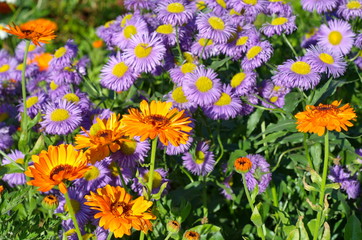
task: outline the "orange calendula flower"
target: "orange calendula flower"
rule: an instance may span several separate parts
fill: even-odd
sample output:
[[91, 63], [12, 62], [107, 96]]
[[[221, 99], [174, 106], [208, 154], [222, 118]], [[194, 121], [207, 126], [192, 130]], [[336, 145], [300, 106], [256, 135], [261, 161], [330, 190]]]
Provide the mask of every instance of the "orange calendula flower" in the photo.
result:
[[348, 104], [340, 107], [341, 101], [333, 101], [332, 104], [319, 104], [318, 106], [306, 105], [306, 111], [297, 113], [295, 116], [297, 119], [297, 127], [298, 131], [302, 132], [306, 132], [315, 133], [321, 136], [325, 133], [325, 129], [331, 131], [336, 130], [334, 131], [340, 132], [343, 128], [343, 130], [348, 131], [347, 126], [350, 127], [354, 125], [349, 120], [354, 120], [355, 121], [357, 117], [355, 113], [353, 108]]
[[2, 29], [10, 34], [17, 35], [19, 39], [27, 39], [32, 41], [35, 45], [40, 46], [39, 42], [44, 43], [49, 43], [49, 41], [55, 38], [54, 30], [53, 26], [40, 24], [41, 23], [28, 22], [18, 26], [13, 23], [13, 25], [8, 25], [7, 28]]
[[103, 40], [97, 40], [92, 42], [92, 46], [95, 48], [101, 48], [103, 45]]
[[200, 234], [194, 231], [190, 230], [189, 230], [185, 232], [183, 238], [185, 240], [199, 240], [200, 238]]
[[29, 21], [24, 24], [26, 24], [31, 25], [29, 24], [41, 25], [48, 29], [53, 29], [51, 30], [56, 31], [58, 28], [57, 24], [54, 22], [48, 19], [42, 18], [38, 18], [40, 19], [30, 20]]
[[88, 131], [83, 128], [81, 128], [85, 133], [85, 135], [77, 135], [75, 138], [76, 145], [75, 148], [80, 149], [84, 148], [88, 148], [85, 152], [86, 156], [93, 164], [97, 161], [99, 161], [110, 155], [113, 151], [114, 152], [118, 151], [121, 147], [124, 141], [128, 141], [124, 136], [124, 132], [122, 128], [121, 123], [118, 116], [114, 112], [109, 119], [96, 119], [97, 122], [91, 126], [90, 130]]
[[49, 62], [52, 60], [53, 56], [52, 54], [48, 53], [41, 53], [43, 54], [36, 55], [32, 61], [32, 63], [34, 62], [38, 65], [39, 69], [39, 71], [45, 71], [47, 70], [49, 66]]
[[153, 202], [145, 200], [143, 196], [136, 198], [138, 199], [133, 200], [131, 195], [126, 192], [124, 188], [118, 186], [116, 187], [108, 185], [102, 188], [98, 188], [96, 192], [90, 192], [90, 195], [86, 195], [85, 198], [88, 201], [83, 204], [90, 206], [92, 209], [100, 211], [94, 215], [94, 218], [100, 219], [99, 226], [109, 230], [114, 233], [115, 238], [120, 238], [124, 235], [131, 235], [131, 228], [147, 233], [148, 230], [152, 230], [152, 225], [150, 221], [156, 219], [156, 218], [149, 210], [153, 203]]
[[153, 101], [149, 104], [144, 99], [140, 104], [140, 110], [132, 108], [128, 110], [129, 115], [123, 115], [122, 122], [126, 134], [132, 137], [137, 136], [141, 136], [141, 142], [148, 138], [153, 139], [158, 136], [160, 140], [164, 145], [168, 145], [169, 141], [173, 146], [178, 146], [181, 144], [185, 144], [189, 137], [189, 133], [192, 129], [189, 125], [191, 122], [190, 118], [185, 115], [184, 110], [180, 111], [176, 108], [171, 109], [173, 103], [169, 102], [159, 102]]
[[46, 192], [50, 190], [55, 186], [59, 186], [59, 189], [63, 194], [67, 192], [66, 186], [64, 182], [65, 180], [72, 181], [77, 179], [82, 178], [85, 172], [91, 167], [87, 166], [88, 162], [83, 151], [78, 151], [71, 145], [66, 145], [62, 144], [58, 146], [49, 146], [48, 151], [43, 150], [39, 155], [33, 155], [32, 158], [34, 165], [28, 167], [28, 170], [24, 172], [28, 176], [35, 179], [29, 181], [28, 185], [39, 187], [38, 191]]
[[252, 167], [252, 163], [250, 159], [246, 157], [239, 157], [241, 158], [237, 158], [234, 162], [234, 167], [236, 171], [240, 173], [244, 173], [248, 172], [251, 168]]

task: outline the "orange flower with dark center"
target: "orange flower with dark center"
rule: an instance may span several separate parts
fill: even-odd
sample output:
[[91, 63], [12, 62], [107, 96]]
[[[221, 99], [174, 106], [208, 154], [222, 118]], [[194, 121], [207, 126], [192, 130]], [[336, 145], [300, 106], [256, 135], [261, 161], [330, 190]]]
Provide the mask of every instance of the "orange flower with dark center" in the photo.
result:
[[114, 152], [118, 151], [121, 147], [124, 141], [130, 141], [125, 138], [123, 129], [119, 120], [119, 115], [118, 117], [114, 112], [109, 119], [96, 119], [97, 122], [91, 126], [90, 130], [88, 131], [83, 128], [82, 129], [87, 135], [77, 135], [75, 138], [76, 145], [75, 148], [80, 149], [85, 148], [89, 148], [84, 152], [88, 158], [93, 164], [97, 161], [99, 161], [110, 155], [113, 151]]
[[140, 136], [142, 141], [146, 140], [147, 138], [154, 139], [158, 136], [160, 140], [164, 145], [168, 145], [170, 143], [175, 146], [179, 146], [181, 144], [185, 144], [189, 137], [189, 133], [193, 129], [189, 126], [191, 122], [190, 117], [185, 116], [184, 110], [180, 111], [176, 108], [171, 109], [173, 103], [169, 102], [159, 102], [153, 101], [149, 104], [144, 99], [140, 104], [140, 110], [132, 108], [128, 110], [129, 115], [123, 115], [122, 122], [126, 134], [132, 137], [136, 136]]
[[153, 202], [145, 200], [143, 196], [136, 198], [138, 199], [133, 200], [131, 195], [126, 192], [124, 188], [118, 186], [115, 187], [108, 185], [102, 188], [98, 188], [96, 192], [90, 192], [90, 195], [86, 195], [85, 198], [88, 201], [83, 204], [90, 206], [90, 208], [98, 211], [93, 217], [100, 220], [98, 225], [114, 233], [115, 238], [120, 238], [124, 235], [131, 235], [131, 228], [147, 233], [148, 230], [152, 230], [152, 225], [150, 221], [156, 219], [156, 218], [153, 214], [149, 212], [149, 208], [152, 206]]
[[49, 41], [55, 38], [54, 30], [52, 26], [39, 24], [32, 22], [29, 23], [25, 23], [19, 26], [18, 26], [13, 23], [13, 25], [8, 25], [7, 28], [2, 29], [10, 34], [16, 35], [19, 39], [24, 39], [31, 40], [35, 45], [40, 46], [39, 42], [44, 43], [49, 43]]
[[349, 126], [350, 127], [354, 125], [349, 121], [351, 120], [355, 121], [357, 117], [355, 113], [353, 108], [348, 104], [340, 107], [341, 101], [333, 101], [332, 104], [319, 104], [318, 106], [306, 105], [306, 111], [297, 113], [295, 116], [297, 119], [297, 127], [298, 131], [302, 132], [306, 132], [315, 133], [321, 136], [325, 133], [325, 129], [331, 131], [336, 130], [334, 131], [340, 132], [343, 128], [343, 130], [347, 131]]
[[185, 232], [184, 235], [184, 239], [191, 240], [199, 240], [200, 238], [200, 234], [194, 231], [189, 230]]
[[49, 146], [48, 151], [43, 150], [39, 155], [33, 155], [32, 158], [34, 165], [28, 167], [28, 170], [24, 172], [28, 176], [35, 179], [29, 181], [28, 185], [37, 186], [39, 191], [46, 192], [50, 190], [55, 186], [59, 186], [59, 190], [63, 193], [67, 192], [65, 181], [72, 181], [83, 177], [83, 176], [89, 169], [88, 162], [83, 151], [78, 151], [71, 145], [65, 145], [64, 144], [57, 146]]
[[252, 167], [252, 163], [250, 159], [246, 157], [240, 157], [235, 160], [234, 165], [235, 170], [240, 173], [244, 173], [248, 172], [251, 168]]

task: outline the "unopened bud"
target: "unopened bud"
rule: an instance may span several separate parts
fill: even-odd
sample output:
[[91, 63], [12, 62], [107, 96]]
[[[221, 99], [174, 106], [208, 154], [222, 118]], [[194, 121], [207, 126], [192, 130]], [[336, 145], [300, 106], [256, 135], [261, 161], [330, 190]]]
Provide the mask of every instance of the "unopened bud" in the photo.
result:
[[168, 222], [167, 225], [167, 230], [172, 233], [178, 233], [180, 229], [181, 226], [179, 222], [175, 220], [172, 220]]
[[186, 231], [183, 236], [183, 240], [199, 240], [200, 238], [200, 234], [194, 231], [188, 230], [190, 231]]
[[58, 197], [52, 194], [48, 194], [50, 195], [45, 196], [42, 201], [42, 206], [47, 209], [51, 210], [55, 210], [58, 206], [59, 204]]

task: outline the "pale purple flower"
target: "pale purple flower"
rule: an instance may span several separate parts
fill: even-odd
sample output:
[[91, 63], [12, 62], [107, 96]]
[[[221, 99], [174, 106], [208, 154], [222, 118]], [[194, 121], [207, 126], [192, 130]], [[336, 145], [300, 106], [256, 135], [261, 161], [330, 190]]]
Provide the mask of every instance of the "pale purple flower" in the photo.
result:
[[271, 181], [272, 175], [270, 171], [270, 166], [268, 162], [266, 161], [264, 157], [258, 154], [250, 154], [245, 157], [247, 158], [252, 162], [252, 166], [250, 170], [246, 173], [245, 172], [245, 177], [248, 189], [251, 191], [257, 186], [258, 186], [258, 193], [260, 194], [264, 192], [268, 186], [270, 181]]

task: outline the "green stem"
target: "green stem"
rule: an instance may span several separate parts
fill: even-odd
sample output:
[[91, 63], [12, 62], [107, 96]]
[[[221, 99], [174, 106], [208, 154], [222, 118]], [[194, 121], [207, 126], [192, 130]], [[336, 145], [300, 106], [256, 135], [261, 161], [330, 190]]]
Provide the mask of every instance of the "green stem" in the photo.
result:
[[180, 168], [183, 173], [188, 177], [192, 184], [194, 181], [192, 177], [186, 169], [182, 166]]
[[307, 142], [307, 135], [308, 134], [304, 133], [304, 137], [303, 142], [305, 150], [305, 154], [307, 158], [309, 166], [312, 169], [314, 169], [313, 163], [310, 156], [309, 151], [308, 145]]
[[171, 232], [170, 231], [164, 240], [168, 240], [170, 238], [173, 233]]
[[[266, 127], [265, 120], [263, 120], [261, 124], [262, 139], [264, 140], [266, 136], [265, 133]], [[266, 141], [265, 143], [264, 141], [263, 146], [266, 147], [265, 154], [265, 158], [268, 159], [269, 159], [269, 152], [267, 147], [268, 145]]]
[[[247, 197], [248, 202], [251, 208], [251, 212], [253, 213], [254, 209], [254, 205], [252, 200], [251, 197], [250, 193], [248, 189], [245, 177], [245, 174], [241, 174], [242, 176], [243, 182], [245, 193]], [[263, 239], [261, 240], [265, 240], [264, 232], [263, 231], [261, 227], [257, 227], [257, 229], [258, 235]]]
[[287, 38], [285, 34], [282, 34], [282, 36], [284, 40], [288, 46], [292, 51], [296, 58], [298, 55], [295, 50], [294, 48]]
[[125, 192], [129, 192], [126, 184], [121, 170], [118, 164], [116, 164], [117, 171], [120, 177], [120, 178], [123, 188], [127, 191]]
[[[320, 190], [320, 194], [319, 205], [323, 207], [325, 193], [325, 189], [327, 176], [328, 171], [329, 155], [329, 134], [328, 130], [327, 130], [324, 137], [325, 142], [324, 151], [324, 161], [323, 168], [322, 181]], [[313, 240], [317, 240], [319, 233], [319, 229], [323, 222], [321, 224], [321, 221], [323, 209], [318, 212], [314, 231]]]
[[21, 75], [22, 79], [21, 83], [22, 89], [23, 107], [23, 117], [22, 119], [23, 127], [22, 131], [26, 131], [27, 123], [28, 114], [27, 116], [26, 98], [26, 82], [25, 75], [27, 59], [29, 46], [30, 46], [30, 41], [28, 40], [26, 40], [26, 44], [24, 54], [22, 70], [22, 74]]
[[148, 199], [151, 199], [153, 183], [154, 171], [155, 167], [155, 163], [156, 151], [157, 147], [158, 137], [156, 137], [156, 138], [152, 140], [151, 156], [150, 165], [149, 176], [147, 186], [149, 193]]
[[278, 200], [278, 195], [277, 193], [275, 184], [272, 182], [271, 189], [272, 195], [273, 205], [278, 208], [279, 208], [278, 205], [279, 207]]
[[145, 235], [143, 231], [141, 231], [140, 234], [139, 240], [144, 240], [144, 237]]
[[111, 240], [112, 236], [113, 236], [113, 232], [110, 231], [107, 237], [107, 240]]
[[208, 216], [207, 200], [207, 191], [206, 180], [206, 176], [204, 176], [203, 179], [203, 192], [202, 196], [203, 200], [203, 210], [204, 218], [207, 218]]
[[70, 215], [72, 220], [75, 227], [76, 232], [79, 240], [83, 239], [82, 236], [77, 220], [75, 215], [74, 210], [71, 204], [71, 200], [70, 200], [68, 192], [67, 191], [64, 195], [66, 200], [66, 202], [68, 209]]
[[175, 26], [176, 36], [176, 43], [177, 49], [179, 53], [181, 62], [181, 65], [184, 61], [184, 58], [182, 53], [179, 41], [179, 35], [178, 26]]

